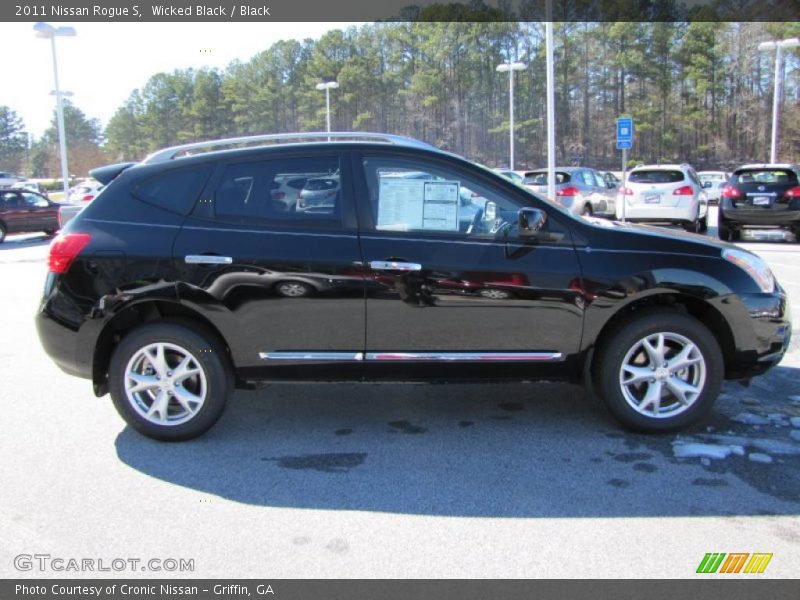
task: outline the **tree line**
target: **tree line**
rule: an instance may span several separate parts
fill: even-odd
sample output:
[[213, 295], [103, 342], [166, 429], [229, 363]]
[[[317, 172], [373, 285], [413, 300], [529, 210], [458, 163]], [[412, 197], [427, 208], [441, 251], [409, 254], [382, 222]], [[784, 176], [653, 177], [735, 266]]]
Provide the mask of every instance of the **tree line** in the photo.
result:
[[[70, 158], [71, 173], [107, 161], [140, 159], [149, 152], [167, 145], [236, 135], [325, 130], [325, 94], [315, 89], [315, 83], [336, 80], [341, 87], [331, 92], [332, 129], [388, 132], [409, 135], [491, 166], [508, 163], [508, 75], [494, 70], [502, 62], [523, 61], [528, 69], [515, 73], [515, 131], [517, 168], [543, 166], [546, 161], [546, 92], [544, 24], [536, 22], [386, 22], [330, 31], [318, 40], [279, 41], [247, 61], [235, 61], [224, 69], [185, 69], [155, 74], [118, 109], [104, 130], [71, 104], [67, 110], [67, 137], [76, 159]], [[606, 23], [556, 22], [554, 30], [557, 162], [619, 169], [620, 154], [615, 148], [615, 119], [624, 113], [634, 117], [636, 134], [630, 162], [691, 162], [696, 168], [724, 167], [755, 160], [764, 161], [769, 157], [774, 54], [757, 51], [758, 42], [799, 35], [799, 23], [628, 22]], [[779, 155], [783, 161], [800, 162], [800, 60], [788, 52]], [[58, 173], [55, 121], [49, 131], [22, 152], [18, 141], [13, 151], [30, 174]], [[0, 162], [7, 168], [5, 119], [0, 111]]]

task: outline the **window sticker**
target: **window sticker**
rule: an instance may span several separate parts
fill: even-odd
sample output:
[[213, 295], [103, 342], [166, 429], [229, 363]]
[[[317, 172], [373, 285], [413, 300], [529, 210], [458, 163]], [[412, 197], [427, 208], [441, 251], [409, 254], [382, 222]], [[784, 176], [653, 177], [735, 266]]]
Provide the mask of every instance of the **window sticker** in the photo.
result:
[[459, 231], [458, 213], [459, 201], [459, 181], [425, 181], [423, 215], [423, 229], [430, 229], [442, 231]]
[[397, 230], [402, 231], [415, 230], [458, 231], [459, 181], [434, 181], [401, 177], [384, 176], [380, 178], [377, 227], [381, 230]]

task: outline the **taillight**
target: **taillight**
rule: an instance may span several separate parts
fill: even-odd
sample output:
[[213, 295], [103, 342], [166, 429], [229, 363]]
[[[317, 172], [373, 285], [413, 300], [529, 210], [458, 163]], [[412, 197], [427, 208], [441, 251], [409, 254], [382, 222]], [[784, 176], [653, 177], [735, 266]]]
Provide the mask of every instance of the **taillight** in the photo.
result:
[[82, 197], [82, 201], [90, 201], [92, 200], [94, 196], [90, 194], [91, 195], [86, 195]]
[[735, 187], [727, 183], [722, 189], [721, 196], [725, 198], [737, 198], [741, 197], [741, 192]]
[[57, 218], [59, 226], [59, 229], [63, 228], [63, 223], [61, 210], [58, 210], [57, 214]]
[[678, 188], [673, 191], [673, 195], [690, 196], [694, 194], [693, 188], [688, 185]]
[[626, 195], [633, 195], [634, 193], [632, 189], [625, 187], [620, 187], [619, 190], [619, 194]]
[[74, 260], [89, 242], [91, 238], [90, 234], [86, 233], [67, 233], [58, 235], [51, 243], [49, 252], [48, 265], [50, 271], [54, 273], [61, 274], [66, 273]]
[[784, 197], [788, 199], [796, 198], [800, 198], [800, 186], [795, 186], [787, 191], [786, 193], [785, 191]]
[[570, 186], [557, 191], [556, 194], [558, 196], [567, 197], [571, 197], [579, 195], [579, 191], [575, 186]]

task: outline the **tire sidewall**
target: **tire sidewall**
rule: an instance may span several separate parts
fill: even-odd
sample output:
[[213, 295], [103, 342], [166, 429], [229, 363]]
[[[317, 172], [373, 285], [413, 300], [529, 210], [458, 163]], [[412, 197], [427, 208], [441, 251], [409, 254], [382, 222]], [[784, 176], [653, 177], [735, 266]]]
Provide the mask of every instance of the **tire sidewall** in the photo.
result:
[[[719, 345], [713, 335], [698, 319], [677, 311], [664, 309], [648, 311], [616, 329], [599, 350], [594, 368], [594, 377], [598, 384], [598, 392], [611, 412], [627, 427], [644, 432], [664, 432], [682, 428], [697, 422], [709, 412], [719, 393], [724, 376], [724, 363]], [[704, 357], [706, 369], [706, 381], [702, 392], [689, 409], [673, 417], [663, 418], [649, 418], [635, 411], [627, 402], [620, 388], [619, 377], [622, 362], [630, 349], [645, 336], [661, 332], [671, 332], [686, 337], [696, 345]]]
[[[130, 426], [146, 436], [163, 441], [176, 441], [194, 438], [208, 430], [220, 418], [232, 389], [232, 377], [227, 357], [212, 336], [204, 335], [182, 324], [160, 321], [138, 327], [124, 337], [114, 350], [109, 367], [109, 390], [116, 409]], [[187, 422], [172, 426], [162, 426], [149, 422], [137, 412], [128, 400], [124, 385], [126, 368], [131, 357], [144, 346], [159, 342], [175, 344], [185, 349], [193, 355], [204, 371], [207, 389], [205, 402], [196, 415]]]

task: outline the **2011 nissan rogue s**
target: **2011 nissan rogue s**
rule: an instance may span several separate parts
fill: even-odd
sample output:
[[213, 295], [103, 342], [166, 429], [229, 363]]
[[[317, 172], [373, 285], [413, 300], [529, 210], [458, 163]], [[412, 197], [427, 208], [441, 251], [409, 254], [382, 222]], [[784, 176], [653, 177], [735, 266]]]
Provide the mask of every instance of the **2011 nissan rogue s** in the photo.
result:
[[218, 420], [234, 387], [250, 388], [262, 380], [365, 381], [463, 381], [559, 379], [590, 384], [624, 426], [645, 431], [668, 431], [695, 423], [710, 410], [724, 380], [756, 377], [780, 361], [792, 333], [786, 295], [760, 257], [730, 244], [686, 233], [580, 217], [489, 170], [413, 139], [383, 134], [328, 133], [256, 136], [184, 145], [155, 152], [140, 163], [114, 164], [91, 173], [108, 188], [67, 226], [51, 244], [47, 279], [36, 325], [45, 350], [65, 372], [92, 380], [97, 397], [109, 393], [120, 415], [137, 431], [160, 440], [190, 439], [204, 432]]

